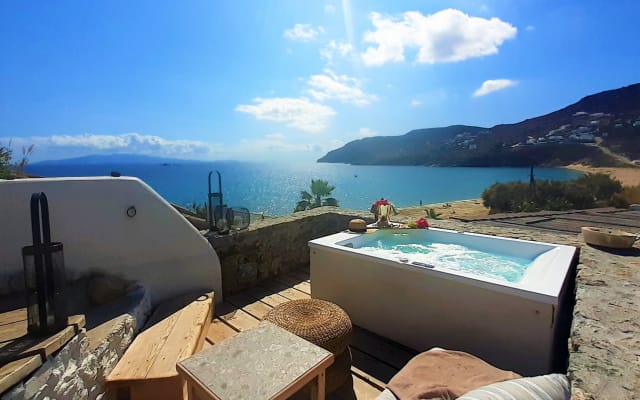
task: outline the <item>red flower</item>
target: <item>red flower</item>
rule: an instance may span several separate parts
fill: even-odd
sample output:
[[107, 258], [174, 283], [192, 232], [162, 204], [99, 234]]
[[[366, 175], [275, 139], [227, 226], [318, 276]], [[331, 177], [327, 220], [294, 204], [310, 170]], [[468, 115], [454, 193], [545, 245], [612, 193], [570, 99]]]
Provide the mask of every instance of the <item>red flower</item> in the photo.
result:
[[416, 224], [417, 228], [424, 229], [428, 228], [429, 226], [427, 219], [423, 217], [424, 218], [419, 218], [416, 222]]

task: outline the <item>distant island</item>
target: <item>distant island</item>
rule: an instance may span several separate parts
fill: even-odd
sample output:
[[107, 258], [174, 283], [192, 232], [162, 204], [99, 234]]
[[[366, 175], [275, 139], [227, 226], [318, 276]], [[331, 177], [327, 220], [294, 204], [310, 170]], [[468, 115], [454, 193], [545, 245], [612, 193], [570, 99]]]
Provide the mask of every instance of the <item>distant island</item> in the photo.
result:
[[32, 165], [58, 165], [75, 164], [92, 165], [115, 164], [159, 164], [168, 166], [183, 163], [196, 163], [201, 161], [193, 160], [181, 159], [135, 154], [121, 153], [123, 154], [103, 154], [89, 155], [80, 157], [55, 160], [48, 160], [30, 163]]
[[640, 83], [614, 90], [606, 91], [585, 97], [576, 103], [552, 113], [513, 124], [497, 125], [491, 128], [459, 125], [437, 128], [417, 129], [400, 136], [386, 136], [370, 137], [350, 142], [318, 159], [322, 163], [342, 163], [362, 165], [414, 165], [437, 166], [495, 167], [510, 166], [564, 166], [572, 164], [580, 164], [598, 167], [640, 166]]

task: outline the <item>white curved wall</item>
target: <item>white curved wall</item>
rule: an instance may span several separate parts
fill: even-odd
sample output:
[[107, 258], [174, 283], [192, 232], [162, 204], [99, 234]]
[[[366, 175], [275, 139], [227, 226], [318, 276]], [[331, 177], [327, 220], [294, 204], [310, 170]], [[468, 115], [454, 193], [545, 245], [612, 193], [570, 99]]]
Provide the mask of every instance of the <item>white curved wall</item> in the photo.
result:
[[[33, 192], [46, 192], [49, 204], [52, 241], [63, 242], [66, 271], [69, 277], [79, 277], [90, 271], [101, 271], [138, 281], [150, 289], [154, 304], [186, 291], [203, 289], [214, 290], [216, 303], [222, 300], [220, 263], [216, 253], [205, 238], [165, 200], [150, 187], [136, 177], [93, 177], [89, 178], [53, 178], [0, 181], [0, 286], [0, 294], [8, 290], [9, 281], [14, 287], [23, 270], [21, 247], [31, 244], [30, 197]], [[131, 206], [136, 207], [136, 215], [132, 218], [127, 216], [126, 211]]]

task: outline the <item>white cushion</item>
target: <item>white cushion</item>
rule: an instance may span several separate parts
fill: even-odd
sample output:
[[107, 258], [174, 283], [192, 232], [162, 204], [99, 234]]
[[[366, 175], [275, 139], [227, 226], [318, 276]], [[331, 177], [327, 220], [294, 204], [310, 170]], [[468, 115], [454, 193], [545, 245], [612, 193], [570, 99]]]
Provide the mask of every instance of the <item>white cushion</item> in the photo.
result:
[[561, 374], [550, 374], [548, 375], [526, 378], [515, 379], [496, 383], [478, 388], [471, 391], [458, 398], [458, 400], [561, 400], [570, 400], [570, 387], [569, 382], [566, 376]]

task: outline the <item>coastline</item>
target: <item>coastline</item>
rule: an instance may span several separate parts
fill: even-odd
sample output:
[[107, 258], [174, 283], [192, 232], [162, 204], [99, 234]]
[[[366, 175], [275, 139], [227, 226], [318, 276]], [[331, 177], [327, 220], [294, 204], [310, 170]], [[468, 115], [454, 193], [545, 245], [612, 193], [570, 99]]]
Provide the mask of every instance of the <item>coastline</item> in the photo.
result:
[[626, 167], [594, 167], [581, 164], [573, 164], [563, 167], [565, 168], [575, 170], [587, 173], [601, 173], [609, 175], [621, 182], [623, 186], [635, 186], [640, 185], [640, 168]]

